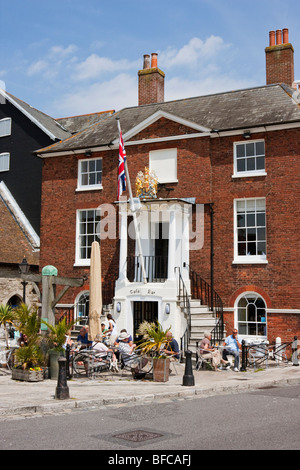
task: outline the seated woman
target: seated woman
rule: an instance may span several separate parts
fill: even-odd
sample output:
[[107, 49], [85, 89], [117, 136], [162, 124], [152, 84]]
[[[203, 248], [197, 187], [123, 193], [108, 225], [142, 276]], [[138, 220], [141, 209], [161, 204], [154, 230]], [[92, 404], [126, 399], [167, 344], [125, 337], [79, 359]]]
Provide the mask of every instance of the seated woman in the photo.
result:
[[122, 358], [125, 366], [131, 367], [132, 372], [139, 372], [139, 370], [147, 364], [148, 360], [145, 358], [140, 356], [134, 351], [136, 346], [135, 344], [130, 345], [129, 343], [130, 335], [126, 332], [122, 332], [118, 338], [119, 342], [119, 346], [118, 348]]
[[220, 351], [212, 347], [211, 346], [211, 335], [212, 334], [208, 333], [204, 335], [204, 339], [201, 342], [199, 348], [199, 354], [206, 357], [207, 358], [212, 358], [212, 364], [214, 368], [215, 371], [219, 371], [218, 367], [219, 367], [221, 363], [226, 364], [226, 368], [230, 367], [230, 362], [223, 360]]

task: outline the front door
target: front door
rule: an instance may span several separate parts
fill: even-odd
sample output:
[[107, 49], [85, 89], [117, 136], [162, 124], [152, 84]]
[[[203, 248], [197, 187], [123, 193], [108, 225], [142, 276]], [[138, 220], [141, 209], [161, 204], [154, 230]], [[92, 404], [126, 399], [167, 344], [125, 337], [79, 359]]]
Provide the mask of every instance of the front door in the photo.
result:
[[169, 227], [168, 223], [163, 223], [161, 222], [157, 224], [157, 231], [155, 241], [155, 254], [154, 279], [158, 282], [163, 282], [168, 276], [168, 252], [169, 246], [168, 233]]
[[152, 322], [156, 322], [158, 319], [158, 302], [151, 302], [135, 301], [134, 304], [134, 341], [137, 341], [142, 338], [137, 335], [137, 331], [139, 326], [143, 321]]

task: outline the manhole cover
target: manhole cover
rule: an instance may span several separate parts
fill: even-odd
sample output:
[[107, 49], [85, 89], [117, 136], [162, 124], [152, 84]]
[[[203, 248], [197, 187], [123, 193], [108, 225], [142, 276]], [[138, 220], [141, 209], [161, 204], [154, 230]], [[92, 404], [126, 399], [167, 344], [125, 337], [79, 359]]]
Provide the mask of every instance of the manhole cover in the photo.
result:
[[132, 442], [142, 442], [164, 436], [160, 434], [148, 431], [140, 430], [133, 430], [135, 431], [131, 431], [124, 433], [114, 435], [113, 437], [121, 439]]

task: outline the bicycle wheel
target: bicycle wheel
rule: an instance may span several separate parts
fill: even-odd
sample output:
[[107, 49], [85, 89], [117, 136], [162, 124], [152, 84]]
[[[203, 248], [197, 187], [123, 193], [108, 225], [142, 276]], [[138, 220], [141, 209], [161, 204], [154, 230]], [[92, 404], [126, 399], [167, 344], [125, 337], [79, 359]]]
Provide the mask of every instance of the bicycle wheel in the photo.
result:
[[83, 353], [79, 352], [74, 356], [73, 361], [73, 372], [75, 376], [88, 376], [89, 374], [89, 359], [86, 353]]

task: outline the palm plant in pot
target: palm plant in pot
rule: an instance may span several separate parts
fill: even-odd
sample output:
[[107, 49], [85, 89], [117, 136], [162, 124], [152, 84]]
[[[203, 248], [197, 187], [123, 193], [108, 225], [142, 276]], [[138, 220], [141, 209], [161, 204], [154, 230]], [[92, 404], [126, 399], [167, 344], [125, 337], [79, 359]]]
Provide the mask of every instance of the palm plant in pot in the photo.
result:
[[48, 333], [47, 338], [50, 369], [50, 379], [58, 379], [58, 360], [59, 356], [64, 355], [65, 351], [64, 345], [66, 341], [66, 337], [71, 329], [75, 322], [67, 323], [66, 316], [54, 325], [51, 324], [44, 320], [41, 322], [48, 327]]
[[22, 380], [35, 381], [43, 380], [44, 376], [45, 356], [41, 347], [42, 338], [40, 334], [41, 320], [38, 313], [38, 309], [34, 307], [30, 308], [24, 303], [13, 310], [14, 314], [13, 324], [21, 334], [24, 341], [15, 352], [15, 366], [12, 372], [12, 379]]
[[2, 325], [4, 329], [6, 348], [9, 349], [8, 335], [7, 324], [12, 324], [14, 319], [14, 314], [13, 310], [11, 306], [7, 304], [6, 305], [2, 304], [0, 304], [0, 326]]
[[159, 322], [150, 322], [145, 321], [140, 324], [137, 333], [143, 336], [139, 343], [139, 348], [141, 351], [142, 355], [149, 355], [152, 357], [153, 365], [153, 377], [154, 381], [163, 382], [168, 381], [169, 377], [170, 357], [164, 352], [169, 342], [167, 334], [170, 328], [164, 330], [162, 326]]

